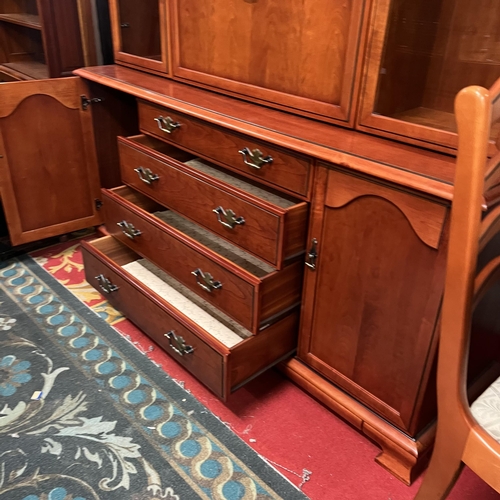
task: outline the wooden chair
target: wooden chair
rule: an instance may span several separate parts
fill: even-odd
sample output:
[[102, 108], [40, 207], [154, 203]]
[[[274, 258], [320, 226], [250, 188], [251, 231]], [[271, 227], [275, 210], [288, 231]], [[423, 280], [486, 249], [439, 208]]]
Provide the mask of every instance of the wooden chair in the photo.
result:
[[[488, 160], [490, 130], [495, 123], [500, 123], [500, 79], [489, 90], [477, 86], [467, 87], [456, 96], [455, 107], [459, 142], [450, 232], [444, 296], [443, 300], [438, 365], [438, 415], [436, 443], [429, 467], [415, 500], [445, 499], [465, 464], [493, 488], [500, 493], [500, 377], [469, 407], [466, 385], [471, 317], [475, 307], [491, 285], [500, 278], [500, 257], [493, 258], [476, 274], [477, 256], [500, 230], [500, 152]], [[497, 145], [500, 150], [500, 136]]]

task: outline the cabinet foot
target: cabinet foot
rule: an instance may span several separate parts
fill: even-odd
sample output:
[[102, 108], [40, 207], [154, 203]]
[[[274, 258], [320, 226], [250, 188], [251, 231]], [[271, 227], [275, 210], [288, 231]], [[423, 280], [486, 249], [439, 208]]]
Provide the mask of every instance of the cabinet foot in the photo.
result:
[[375, 458], [376, 462], [405, 484], [410, 485], [418, 476], [426, 466], [429, 460], [435, 435], [435, 425], [430, 426], [416, 438], [410, 437], [390, 424], [353, 398], [324, 379], [297, 359], [290, 359], [278, 365], [279, 369], [289, 378], [306, 391], [333, 411], [346, 420], [382, 448], [381, 453]]
[[430, 457], [435, 434], [435, 424], [429, 428], [415, 440], [397, 430], [401, 435], [401, 441], [397, 443], [393, 440], [393, 436], [386, 436], [384, 432], [377, 429], [368, 424], [364, 423], [362, 432], [382, 448], [381, 452], [375, 459], [376, 462], [387, 470], [393, 475], [407, 485], [411, 485], [428, 464]]

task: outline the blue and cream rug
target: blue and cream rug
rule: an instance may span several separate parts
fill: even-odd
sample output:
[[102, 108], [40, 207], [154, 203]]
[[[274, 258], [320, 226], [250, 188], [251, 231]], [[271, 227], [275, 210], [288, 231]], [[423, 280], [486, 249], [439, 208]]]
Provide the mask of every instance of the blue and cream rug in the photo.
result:
[[211, 499], [229, 500], [306, 499], [304, 495], [273, 469], [211, 413], [27, 256], [0, 264], [0, 500], [180, 500]]

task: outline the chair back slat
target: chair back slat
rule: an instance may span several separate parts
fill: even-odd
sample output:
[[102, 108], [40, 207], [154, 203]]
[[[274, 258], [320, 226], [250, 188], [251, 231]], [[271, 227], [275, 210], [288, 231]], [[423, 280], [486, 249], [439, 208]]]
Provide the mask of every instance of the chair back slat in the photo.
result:
[[[490, 96], [492, 103], [492, 126], [500, 122], [500, 80], [497, 80], [494, 85], [490, 89]], [[497, 126], [496, 128], [498, 132], [496, 136], [496, 147], [500, 152], [500, 127]]]
[[488, 213], [481, 223], [479, 242], [478, 252], [480, 253], [500, 230], [500, 205], [498, 205]]
[[497, 80], [493, 86], [489, 90], [490, 95], [492, 112], [491, 121], [492, 127], [496, 122], [500, 121], [500, 80]]
[[500, 184], [497, 184], [497, 185], [491, 188], [486, 192], [484, 194], [484, 208], [487, 209], [492, 207], [499, 203], [500, 203]]
[[489, 261], [481, 270], [477, 275], [474, 282], [474, 291], [473, 308], [478, 305], [481, 300], [493, 284], [499, 280], [500, 276], [500, 256], [497, 256]]
[[492, 188], [500, 184], [500, 151], [492, 157], [487, 163], [486, 167], [485, 180], [485, 185], [484, 189], [486, 193], [488, 191]]

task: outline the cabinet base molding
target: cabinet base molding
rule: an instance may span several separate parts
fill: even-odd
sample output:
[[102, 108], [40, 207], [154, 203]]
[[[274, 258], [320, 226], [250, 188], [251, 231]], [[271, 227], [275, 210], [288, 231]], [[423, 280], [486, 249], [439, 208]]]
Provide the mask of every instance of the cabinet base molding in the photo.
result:
[[278, 364], [279, 369], [290, 379], [316, 399], [347, 421], [382, 448], [382, 452], [375, 458], [376, 462], [405, 484], [410, 485], [418, 476], [426, 466], [430, 458], [436, 428], [434, 423], [426, 429], [416, 438], [410, 437], [379, 417], [369, 409], [341, 390], [330, 383], [297, 359], [293, 358]]

